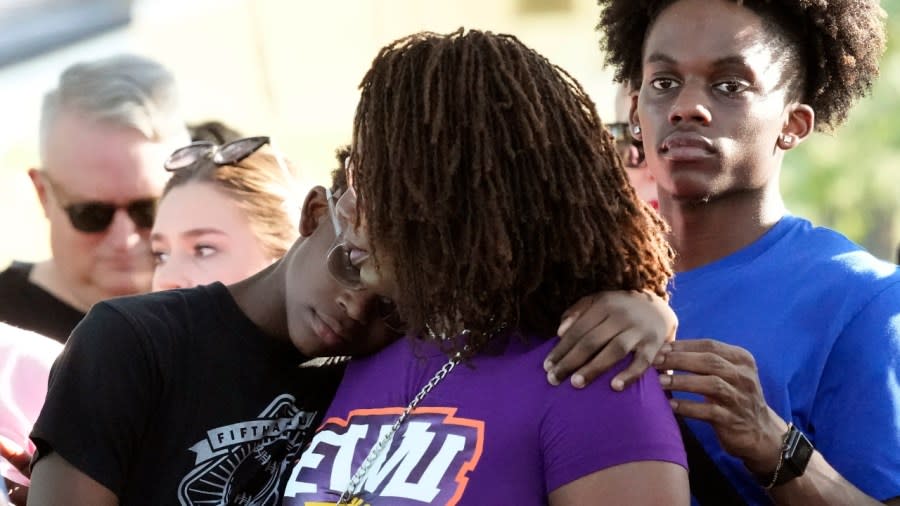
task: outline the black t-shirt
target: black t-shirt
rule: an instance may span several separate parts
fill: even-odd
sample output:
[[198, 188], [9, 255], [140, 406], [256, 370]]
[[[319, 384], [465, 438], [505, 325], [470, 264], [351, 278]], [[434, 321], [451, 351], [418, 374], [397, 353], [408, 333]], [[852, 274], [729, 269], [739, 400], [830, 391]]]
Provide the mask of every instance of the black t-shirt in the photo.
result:
[[84, 316], [84, 313], [60, 300], [42, 288], [29, 281], [29, 276], [34, 264], [14, 261], [6, 270], [0, 273], [0, 320], [14, 326], [33, 331], [64, 343], [73, 329]]
[[332, 398], [343, 373], [342, 365], [311, 367], [289, 342], [274, 339], [261, 332], [241, 311], [224, 285], [217, 283], [209, 286], [114, 299], [97, 304], [76, 328], [51, 373], [47, 400], [31, 435], [38, 448], [36, 460], [54, 450], [74, 466], [117, 494], [121, 504], [278, 504], [287, 469], [318, 424]]

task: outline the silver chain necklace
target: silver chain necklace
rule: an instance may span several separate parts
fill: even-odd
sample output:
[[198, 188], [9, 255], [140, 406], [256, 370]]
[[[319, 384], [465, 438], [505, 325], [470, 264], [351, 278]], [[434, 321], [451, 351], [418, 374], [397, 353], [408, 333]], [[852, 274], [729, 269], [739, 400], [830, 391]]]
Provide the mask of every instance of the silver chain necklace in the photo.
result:
[[[463, 356], [471, 351], [470, 345], [466, 344], [463, 349], [455, 353], [435, 374], [422, 388], [406, 407], [390, 429], [372, 448], [358, 469], [351, 478], [347, 486], [335, 505], [354, 504], [349, 502], [358, 491], [362, 482], [376, 459], [393, 438], [396, 433], [407, 419], [409, 415], [428, 393], [450, 373], [458, 364], [462, 360]], [[430, 338], [437, 341], [446, 339], [446, 335], [443, 333], [438, 337], [426, 323], [426, 329]], [[458, 335], [463, 338], [471, 333], [467, 328]], [[496, 336], [506, 325], [502, 325], [491, 334]]]
[[347, 487], [336, 504], [350, 504], [349, 501], [356, 492], [372, 465], [386, 445], [391, 441], [396, 433], [407, 419], [410, 413], [421, 401], [447, 374], [454, 369], [461, 359], [463, 351], [459, 351], [439, 369], [436, 373], [423, 387], [405, 408], [391, 428], [372, 448], [365, 459], [351, 479]]

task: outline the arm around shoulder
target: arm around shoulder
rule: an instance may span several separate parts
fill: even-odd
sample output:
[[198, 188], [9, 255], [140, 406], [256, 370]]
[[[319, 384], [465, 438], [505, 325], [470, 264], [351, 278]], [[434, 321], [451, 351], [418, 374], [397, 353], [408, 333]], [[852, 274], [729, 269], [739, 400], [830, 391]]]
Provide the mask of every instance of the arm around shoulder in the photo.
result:
[[549, 497], [549, 505], [554, 506], [572, 506], [598, 503], [602, 497], [603, 504], [625, 504], [637, 506], [654, 506], [662, 504], [677, 506], [690, 504], [690, 494], [687, 470], [678, 464], [659, 461], [640, 461], [618, 465], [598, 471], [580, 478], [553, 491]]
[[37, 462], [33, 469], [28, 497], [28, 506], [53, 506], [61, 504], [72, 506], [117, 506], [120, 502], [114, 493], [76, 468], [57, 453], [51, 453]]

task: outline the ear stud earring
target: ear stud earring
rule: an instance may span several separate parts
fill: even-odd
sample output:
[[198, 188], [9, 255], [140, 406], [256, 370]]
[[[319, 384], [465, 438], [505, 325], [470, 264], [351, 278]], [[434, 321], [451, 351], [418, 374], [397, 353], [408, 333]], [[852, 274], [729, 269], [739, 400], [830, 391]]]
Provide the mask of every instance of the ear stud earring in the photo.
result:
[[786, 134], [782, 136], [782, 140], [784, 144], [789, 145], [793, 144], [794, 139], [792, 135], [790, 135]]
[[641, 128], [639, 125], [636, 125], [632, 126], [632, 131], [634, 135], [640, 135], [641, 133]]

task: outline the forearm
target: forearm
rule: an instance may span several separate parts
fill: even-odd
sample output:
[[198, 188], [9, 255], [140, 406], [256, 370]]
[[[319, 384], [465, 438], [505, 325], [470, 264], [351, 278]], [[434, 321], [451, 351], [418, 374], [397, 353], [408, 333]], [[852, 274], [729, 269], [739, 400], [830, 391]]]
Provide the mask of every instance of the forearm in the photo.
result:
[[664, 504], [674, 506], [691, 504], [687, 470], [679, 465], [660, 461], [641, 461], [617, 465], [580, 478], [551, 492], [548, 499], [550, 506], [576, 506], [598, 503], [598, 498], [603, 498], [603, 504], [654, 505]]
[[[844, 506], [850, 504], [860, 506], [881, 505], [879, 501], [865, 494], [841, 476], [824, 458], [819, 452], [815, 452], [811, 458], [804, 474], [783, 485], [772, 488], [769, 492], [775, 503], [779, 506], [815, 504], [825, 506]], [[884, 504], [900, 505], [900, 499], [894, 499]]]
[[[814, 504], [825, 506], [843, 506], [849, 504], [862, 506], [883, 504], [864, 493], [844, 478], [831, 466], [820, 452], [814, 450], [802, 475], [787, 482], [769, 489], [769, 494], [777, 506], [802, 505]], [[764, 432], [774, 437], [766, 437], [757, 448], [761, 451], [758, 457], [765, 455], [775, 459], [781, 449], [777, 444], [784, 436], [774, 438], [775, 434], [784, 434], [787, 430], [787, 424], [769, 407], [769, 418], [772, 422], [772, 426], [777, 427], [774, 432], [770, 429]], [[759, 474], [760, 469], [772, 469], [774, 464], [766, 464], [745, 457], [745, 463], [750, 471]]]
[[42, 458], [35, 464], [31, 480], [31, 487], [28, 494], [28, 504], [32, 506], [53, 506], [61, 504], [72, 506], [119, 506], [118, 496], [54, 452]]

